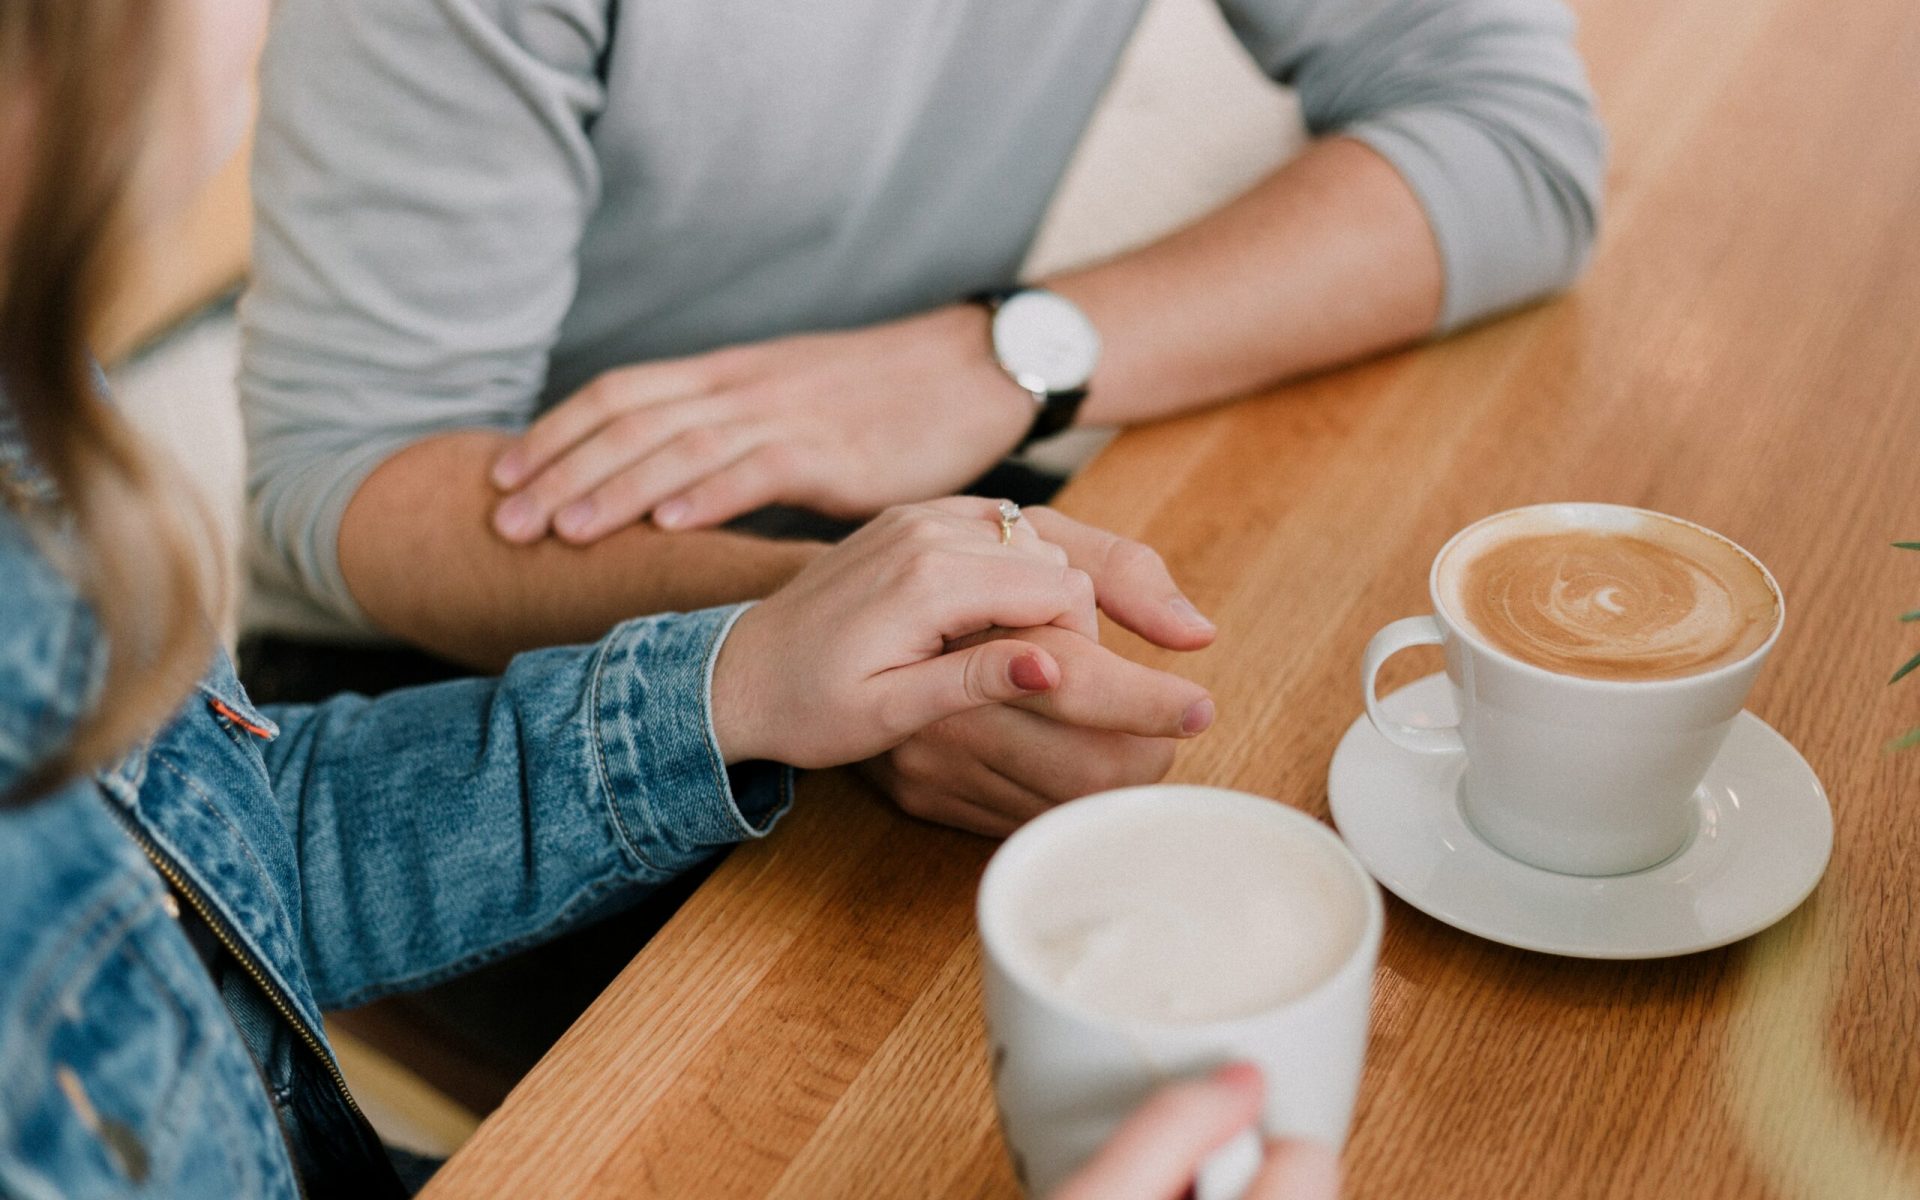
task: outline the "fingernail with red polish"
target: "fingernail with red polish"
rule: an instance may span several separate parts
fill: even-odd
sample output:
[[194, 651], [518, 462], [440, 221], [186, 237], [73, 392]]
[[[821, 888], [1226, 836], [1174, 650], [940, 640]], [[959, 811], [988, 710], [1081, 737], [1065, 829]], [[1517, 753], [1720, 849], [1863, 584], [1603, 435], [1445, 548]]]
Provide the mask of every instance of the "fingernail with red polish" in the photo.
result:
[[502, 503], [496, 512], [494, 523], [497, 530], [505, 536], [512, 538], [530, 537], [537, 532], [533, 502], [525, 496], [514, 496]]
[[1208, 697], [1204, 697], [1188, 707], [1183, 716], [1180, 731], [1189, 737], [1203, 732], [1211, 726], [1214, 721], [1216, 713], [1214, 702]]
[[664, 529], [671, 529], [683, 524], [690, 514], [690, 505], [686, 500], [669, 500], [654, 510], [652, 519], [656, 525]]
[[587, 530], [595, 513], [595, 505], [591, 499], [582, 499], [567, 506], [555, 518], [555, 527], [568, 536], [579, 536]]
[[1016, 687], [1028, 692], [1040, 692], [1050, 690], [1054, 685], [1045, 668], [1034, 654], [1025, 654], [1012, 661], [1009, 668], [1009, 677]]
[[1213, 1082], [1232, 1087], [1257, 1087], [1261, 1081], [1260, 1069], [1254, 1064], [1247, 1062], [1232, 1062], [1224, 1065], [1215, 1070], [1211, 1078]]
[[1215, 628], [1212, 622], [1207, 618], [1185, 597], [1178, 597], [1169, 603], [1169, 608], [1182, 623], [1199, 630], [1211, 630]]
[[524, 456], [517, 450], [510, 450], [501, 456], [492, 469], [491, 476], [493, 483], [498, 487], [504, 489], [514, 487], [520, 482], [525, 470]]

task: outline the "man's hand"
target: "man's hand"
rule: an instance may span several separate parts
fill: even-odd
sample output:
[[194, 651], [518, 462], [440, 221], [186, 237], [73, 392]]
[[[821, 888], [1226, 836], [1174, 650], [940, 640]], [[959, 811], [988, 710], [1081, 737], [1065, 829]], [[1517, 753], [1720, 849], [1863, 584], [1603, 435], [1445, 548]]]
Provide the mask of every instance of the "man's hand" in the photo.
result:
[[507, 495], [493, 511], [494, 530], [511, 542], [532, 542], [553, 531], [564, 541], [585, 545], [649, 516], [662, 530], [709, 528], [771, 503], [791, 504], [841, 518], [864, 518], [889, 505], [946, 495], [977, 478], [1015, 446], [1034, 418], [1032, 399], [1003, 374], [989, 352], [987, 315], [974, 305], [954, 305], [909, 319], [853, 331], [792, 337], [612, 370], [543, 415], [492, 464], [491, 481]]

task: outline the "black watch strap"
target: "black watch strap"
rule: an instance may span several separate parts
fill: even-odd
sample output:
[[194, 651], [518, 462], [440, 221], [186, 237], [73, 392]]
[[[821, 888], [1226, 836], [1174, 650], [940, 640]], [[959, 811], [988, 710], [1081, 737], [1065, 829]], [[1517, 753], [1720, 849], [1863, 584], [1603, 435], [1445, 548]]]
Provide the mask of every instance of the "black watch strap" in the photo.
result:
[[1088, 393], [1088, 388], [1081, 387], [1064, 391], [1048, 393], [1027, 433], [1016, 447], [1016, 451], [1024, 450], [1034, 443], [1043, 440], [1063, 431], [1071, 426], [1081, 405]]
[[[1063, 431], [1071, 426], [1089, 391], [1085, 386], [1062, 391], [1045, 393], [1043, 397], [1036, 397], [1036, 415], [1027, 432], [1013, 449], [1015, 453], [1023, 451], [1033, 444]], [[984, 307], [991, 318], [1006, 300], [1027, 288], [1019, 286], [985, 290], [968, 296], [966, 301]], [[989, 336], [989, 353], [993, 349]]]

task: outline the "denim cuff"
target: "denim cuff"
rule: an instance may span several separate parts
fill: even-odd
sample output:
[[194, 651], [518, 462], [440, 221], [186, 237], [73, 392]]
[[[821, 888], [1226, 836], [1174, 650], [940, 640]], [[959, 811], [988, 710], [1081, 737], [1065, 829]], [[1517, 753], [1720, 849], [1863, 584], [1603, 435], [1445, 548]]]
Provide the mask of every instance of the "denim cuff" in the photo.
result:
[[794, 770], [780, 763], [756, 762], [725, 766], [711, 716], [711, 679], [721, 646], [747, 604], [631, 620], [616, 627], [603, 641], [593, 683], [594, 733], [614, 820], [632, 853], [645, 862], [679, 857], [653, 851], [669, 847], [683, 855], [764, 836], [792, 803]]

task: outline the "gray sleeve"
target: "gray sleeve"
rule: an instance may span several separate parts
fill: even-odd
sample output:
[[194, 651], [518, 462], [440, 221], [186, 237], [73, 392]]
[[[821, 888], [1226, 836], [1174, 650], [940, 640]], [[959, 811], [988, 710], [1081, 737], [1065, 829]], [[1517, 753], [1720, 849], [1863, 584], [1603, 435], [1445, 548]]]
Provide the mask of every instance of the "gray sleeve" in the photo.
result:
[[607, 0], [278, 0], [261, 66], [261, 105], [252, 166], [256, 209], [252, 284], [242, 304], [243, 344], [240, 382], [250, 456], [248, 491], [253, 560], [270, 583], [304, 592], [352, 623], [365, 623], [342, 578], [336, 555], [337, 526], [354, 491], [383, 458], [423, 435], [451, 427], [519, 425], [528, 417], [544, 382], [548, 353], [575, 290], [575, 251], [600, 185], [588, 132], [605, 94], [597, 69], [608, 37]]
[[1240, 39], [1272, 77], [1297, 89], [1309, 129], [1316, 135], [1337, 132], [1368, 144], [1393, 164], [1416, 194], [1429, 219], [1444, 264], [1445, 292], [1439, 329], [1447, 331], [1569, 285], [1582, 269], [1597, 232], [1607, 144], [1573, 40], [1574, 18], [1557, 0], [1219, 0]]

